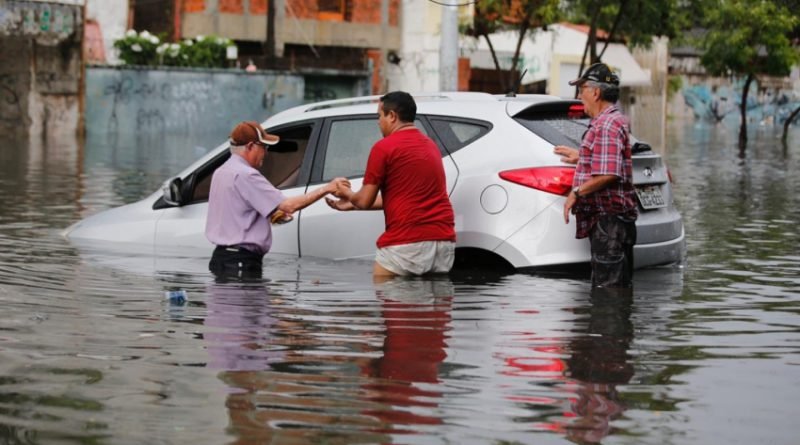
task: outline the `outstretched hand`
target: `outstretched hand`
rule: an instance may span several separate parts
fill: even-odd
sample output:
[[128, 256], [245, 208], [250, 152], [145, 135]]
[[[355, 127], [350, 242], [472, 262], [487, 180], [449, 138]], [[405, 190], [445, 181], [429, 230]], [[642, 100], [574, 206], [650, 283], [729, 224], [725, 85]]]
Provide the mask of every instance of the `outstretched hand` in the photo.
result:
[[329, 184], [331, 188], [330, 193], [339, 198], [342, 198], [346, 192], [351, 192], [351, 185], [350, 181], [346, 178], [342, 177], [337, 177], [332, 180]]
[[349, 201], [344, 199], [334, 200], [330, 198], [326, 197], [325, 200], [328, 206], [336, 210], [343, 211], [347, 211], [354, 210], [355, 206]]
[[559, 145], [554, 147], [554, 153], [561, 156], [561, 161], [565, 163], [573, 164], [577, 164], [579, 157], [579, 152], [577, 149], [561, 145]]

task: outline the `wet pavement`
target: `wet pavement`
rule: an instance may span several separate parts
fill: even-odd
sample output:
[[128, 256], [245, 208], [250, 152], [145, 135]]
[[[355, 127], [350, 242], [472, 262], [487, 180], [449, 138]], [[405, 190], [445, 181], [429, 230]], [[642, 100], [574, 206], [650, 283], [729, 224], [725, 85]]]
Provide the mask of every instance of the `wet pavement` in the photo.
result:
[[[755, 130], [745, 159], [738, 158], [737, 128], [672, 122], [667, 160], [674, 178], [676, 203], [684, 215], [689, 255], [686, 265], [637, 271], [633, 300], [591, 296], [587, 277], [579, 271], [559, 274], [461, 272], [446, 278], [371, 282], [371, 262], [267, 257], [265, 281], [247, 284], [215, 282], [206, 270], [206, 258], [115, 253], [69, 244], [59, 232], [86, 215], [144, 197], [212, 146], [183, 139], [164, 141], [144, 139], [142, 151], [98, 141], [12, 144], [0, 154], [0, 308], [0, 443], [218, 444], [393, 443], [465, 443], [795, 444], [800, 433], [793, 414], [800, 396], [800, 236], [795, 226], [800, 219], [800, 143], [783, 150], [777, 130]], [[186, 302], [165, 299], [167, 291], [185, 290]], [[800, 141], [797, 128], [789, 140]]]

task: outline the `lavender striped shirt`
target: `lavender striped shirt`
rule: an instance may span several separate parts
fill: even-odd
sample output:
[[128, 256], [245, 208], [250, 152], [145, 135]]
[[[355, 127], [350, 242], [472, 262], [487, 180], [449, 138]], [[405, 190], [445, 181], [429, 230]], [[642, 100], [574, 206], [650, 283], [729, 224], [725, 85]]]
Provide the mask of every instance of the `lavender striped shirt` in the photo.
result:
[[269, 251], [272, 243], [271, 226], [268, 217], [286, 197], [265, 178], [259, 171], [249, 165], [245, 159], [236, 154], [231, 154], [231, 158], [214, 172], [210, 190], [206, 227], [206, 238], [214, 244], [225, 246], [239, 245], [262, 255]]

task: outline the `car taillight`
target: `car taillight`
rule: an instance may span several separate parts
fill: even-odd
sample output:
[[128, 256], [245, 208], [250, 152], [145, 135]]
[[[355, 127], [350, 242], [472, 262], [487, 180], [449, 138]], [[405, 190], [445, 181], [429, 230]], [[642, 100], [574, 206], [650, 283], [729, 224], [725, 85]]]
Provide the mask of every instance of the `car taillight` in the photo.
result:
[[575, 171], [574, 167], [536, 167], [534, 168], [529, 168], [510, 170], [500, 172], [499, 175], [502, 179], [521, 185], [550, 193], [566, 196], [572, 188], [572, 184]]
[[584, 118], [585, 114], [584, 104], [574, 104], [569, 106], [567, 114], [567, 118]]

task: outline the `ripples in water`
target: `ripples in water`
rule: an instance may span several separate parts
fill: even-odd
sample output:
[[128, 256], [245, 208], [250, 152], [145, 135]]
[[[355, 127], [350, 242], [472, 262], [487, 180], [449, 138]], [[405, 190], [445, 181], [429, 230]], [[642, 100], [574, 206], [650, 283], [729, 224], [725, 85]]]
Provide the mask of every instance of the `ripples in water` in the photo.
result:
[[[270, 257], [266, 281], [218, 284], [206, 271], [206, 259], [188, 254], [157, 258], [140, 253], [117, 254], [70, 245], [58, 235], [61, 229], [88, 214], [140, 198], [157, 188], [170, 171], [184, 166], [170, 156], [168, 169], [151, 159], [106, 158], [98, 147], [89, 147], [83, 161], [65, 149], [38, 159], [8, 159], [0, 184], [0, 242], [5, 247], [0, 267], [0, 438], [2, 443], [530, 443], [794, 443], [798, 432], [789, 417], [800, 394], [797, 386], [800, 260], [795, 222], [800, 219], [798, 167], [795, 158], [777, 159], [763, 141], [744, 162], [710, 131], [686, 126], [684, 139], [667, 156], [686, 225], [690, 255], [685, 266], [637, 271], [633, 300], [593, 297], [582, 271], [497, 276], [474, 270], [440, 279], [398, 280], [374, 285], [369, 261], [332, 261]], [[184, 303], [165, 298], [166, 291], [185, 290]]]

